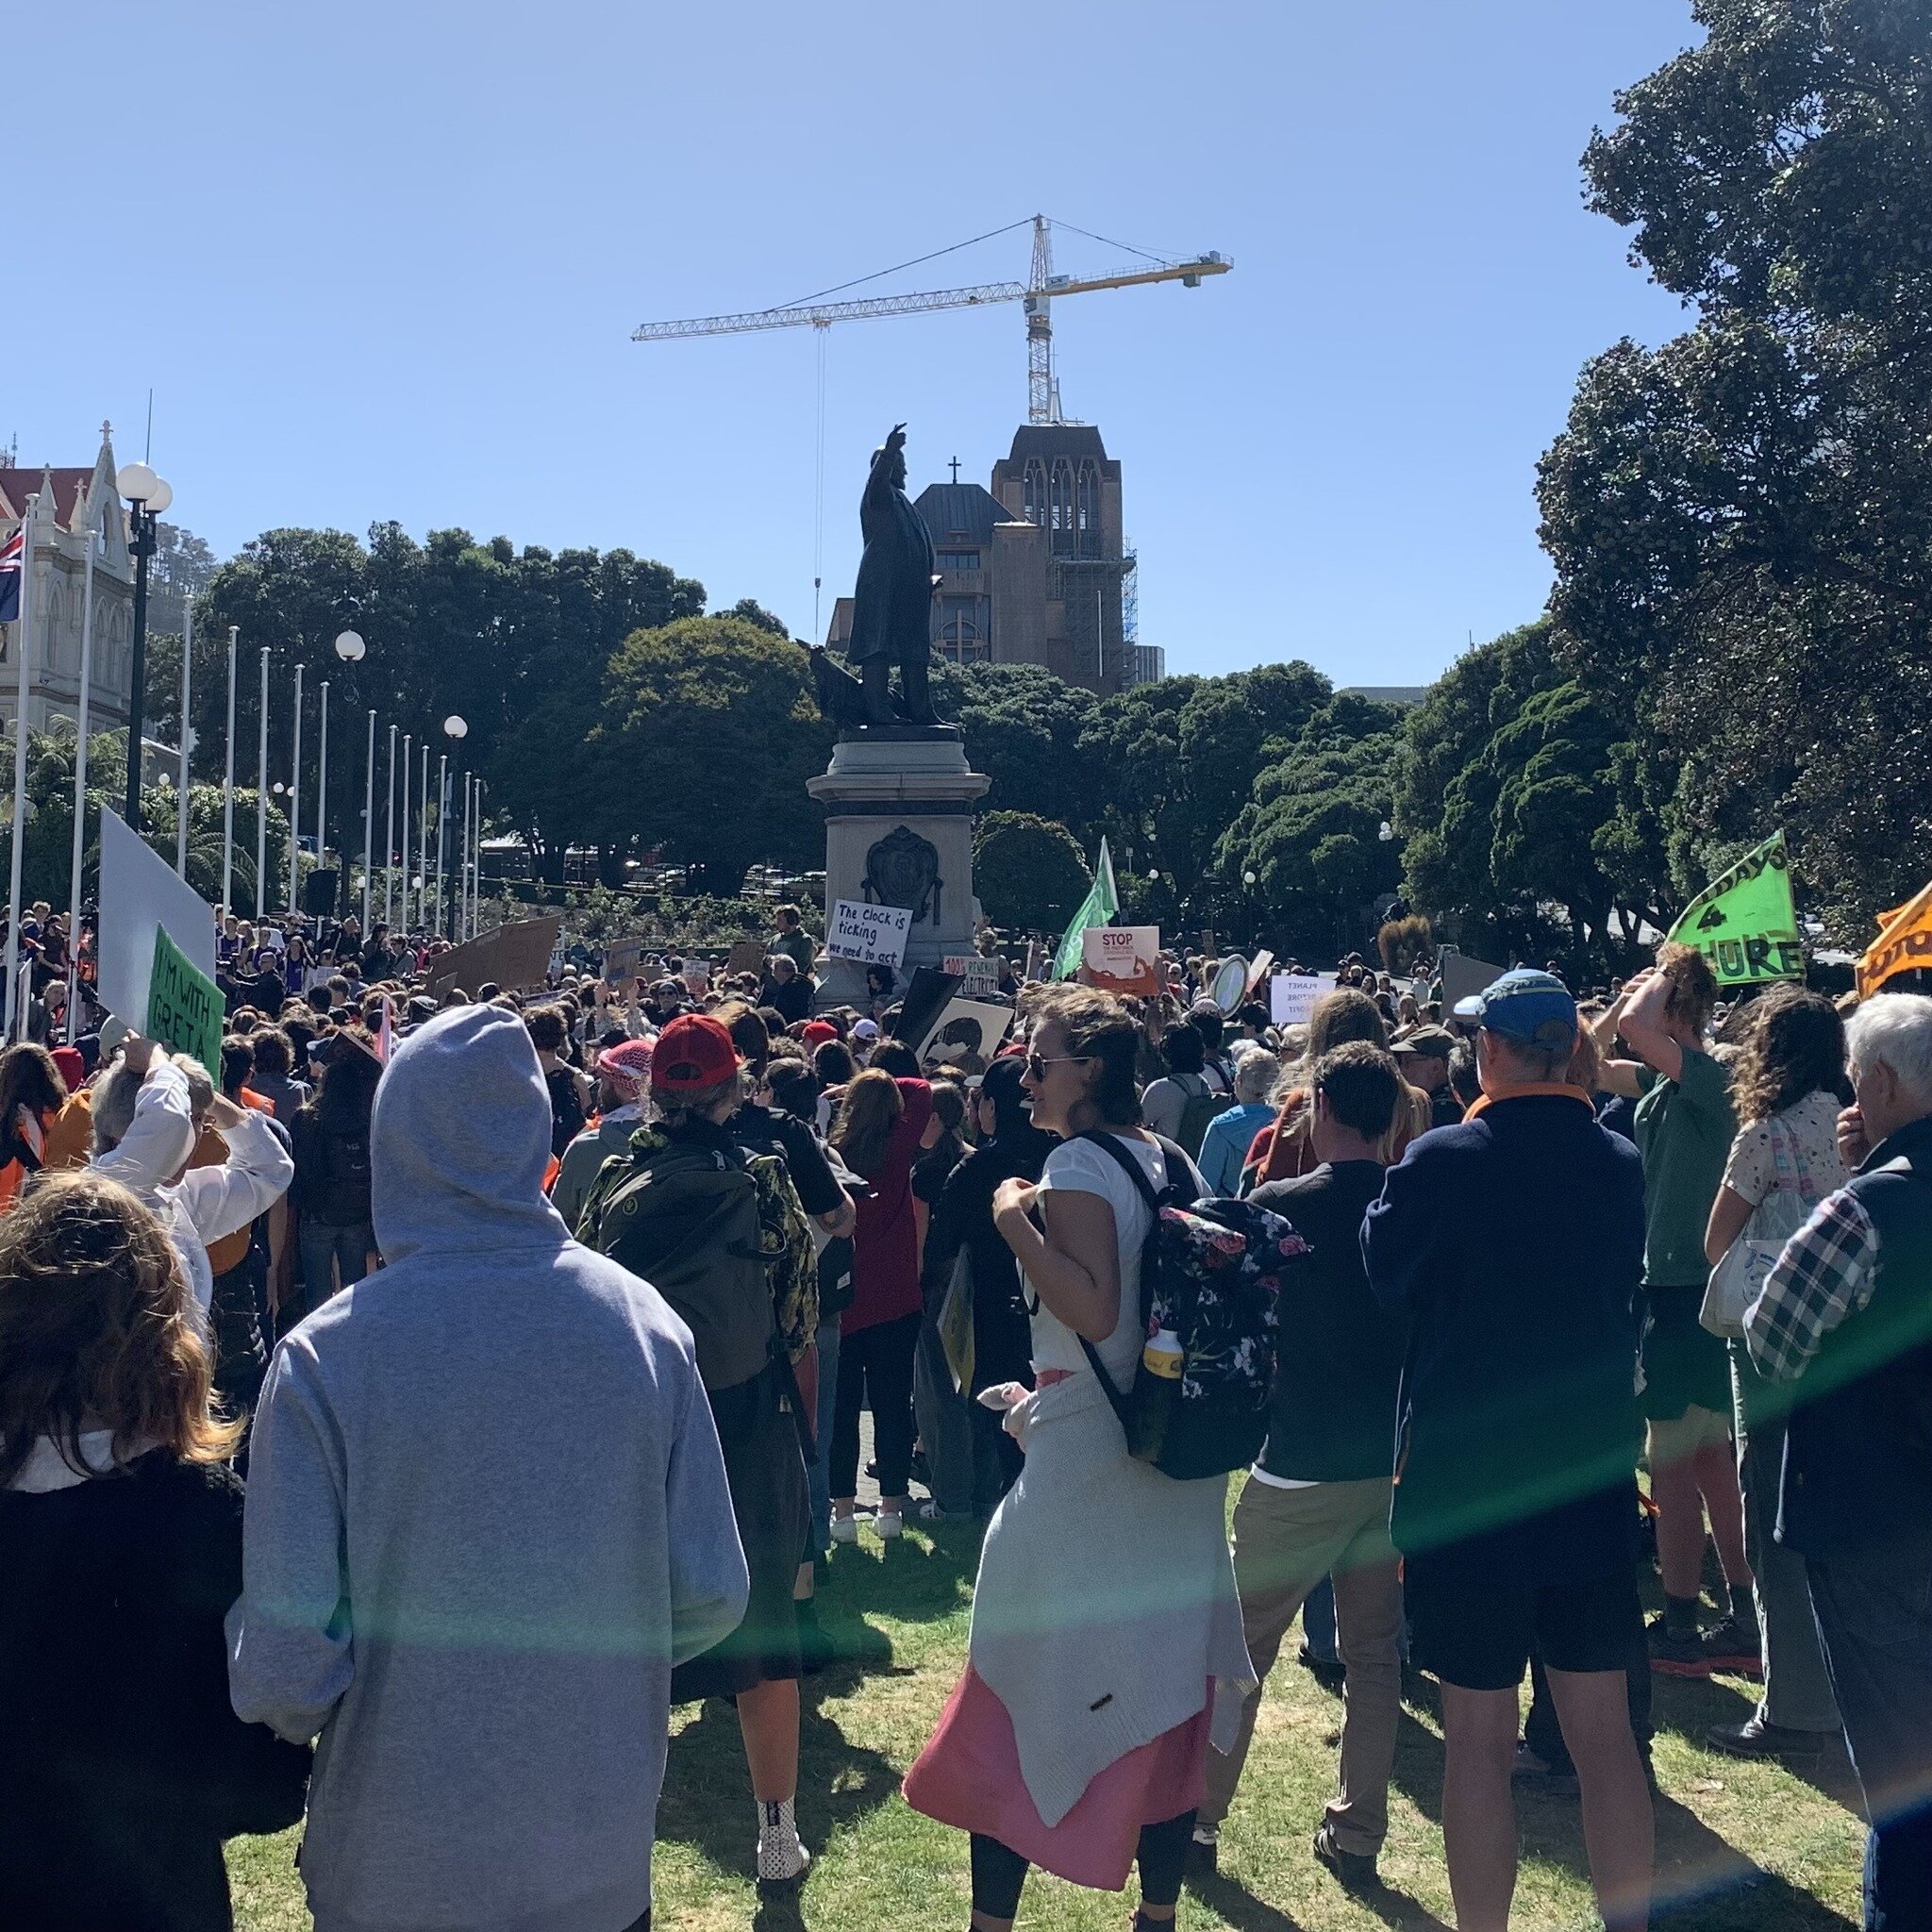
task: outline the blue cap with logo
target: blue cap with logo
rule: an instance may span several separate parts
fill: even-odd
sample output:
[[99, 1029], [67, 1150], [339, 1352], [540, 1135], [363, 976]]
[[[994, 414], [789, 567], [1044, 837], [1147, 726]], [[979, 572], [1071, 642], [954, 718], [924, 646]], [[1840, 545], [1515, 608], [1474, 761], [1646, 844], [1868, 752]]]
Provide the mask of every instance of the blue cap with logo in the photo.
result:
[[1553, 974], [1521, 967], [1505, 974], [1479, 993], [1458, 1002], [1453, 1009], [1457, 1018], [1474, 1022], [1484, 1028], [1520, 1042], [1554, 1049], [1573, 1041], [1578, 1024], [1575, 1002], [1564, 983]]

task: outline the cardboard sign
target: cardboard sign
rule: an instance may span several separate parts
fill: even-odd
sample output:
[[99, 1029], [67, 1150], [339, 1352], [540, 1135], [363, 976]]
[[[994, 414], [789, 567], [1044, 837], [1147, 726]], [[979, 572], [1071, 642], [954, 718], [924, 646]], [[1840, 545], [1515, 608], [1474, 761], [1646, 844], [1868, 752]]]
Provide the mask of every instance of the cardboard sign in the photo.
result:
[[1044, 949], [1040, 941], [1036, 940], [1028, 942], [1024, 976], [1027, 981], [1039, 981], [1045, 963]]
[[970, 998], [997, 995], [1000, 961], [996, 958], [984, 958], [976, 955], [961, 956], [948, 956], [943, 962], [944, 971], [961, 977], [965, 995]]
[[688, 992], [694, 998], [701, 998], [709, 991], [711, 983], [710, 972], [707, 963], [698, 958], [688, 958], [683, 961], [681, 976]]
[[542, 987], [561, 928], [561, 915], [548, 915], [503, 925], [440, 957], [431, 963], [423, 988], [426, 997], [437, 998], [453, 985], [474, 995], [484, 984], [493, 983], [507, 992]]
[[1270, 982], [1270, 1013], [1274, 1025], [1283, 1026], [1308, 1024], [1316, 1001], [1336, 988], [1336, 974], [1276, 974]]
[[1161, 991], [1159, 928], [1155, 926], [1091, 927], [1083, 934], [1083, 964], [1094, 987], [1118, 996], [1149, 996]]
[[1444, 952], [1439, 961], [1445, 1020], [1452, 1013], [1455, 1003], [1480, 992], [1504, 974], [1507, 969], [1461, 953]]
[[735, 977], [742, 974], [751, 974], [762, 977], [765, 972], [766, 949], [756, 941], [741, 940], [733, 942], [728, 955], [724, 971], [727, 977]]
[[[214, 977], [216, 920], [213, 908], [109, 808], [102, 809], [97, 995], [108, 1010], [132, 1026], [142, 1026], [147, 1014], [158, 932], [165, 928], [185, 959], [209, 981]], [[219, 1073], [219, 1054], [208, 1071]]]
[[649, 949], [647, 941], [634, 939], [610, 941], [604, 951], [603, 980], [609, 985], [625, 985], [633, 981], [641, 970], [643, 957]]
[[962, 983], [958, 976], [928, 966], [916, 969], [901, 998], [898, 1015], [891, 1024], [891, 1036], [916, 1046], [930, 1035], [949, 1003], [959, 994]]
[[145, 1024], [146, 1034], [173, 1051], [192, 1055], [219, 1084], [225, 1001], [214, 980], [197, 968], [163, 928], [156, 930]]
[[962, 1052], [977, 1056], [981, 1061], [990, 1062], [996, 1054], [1014, 1020], [1013, 1010], [1008, 1007], [957, 997], [949, 1002], [930, 1028], [918, 1052], [921, 1063], [944, 1064], [952, 1053]]
[[831, 957], [854, 960], [863, 964], [884, 964], [897, 968], [903, 961], [913, 914], [910, 909], [841, 900], [836, 903], [827, 924], [826, 951]]
[[1252, 999], [1274, 963], [1274, 957], [1271, 950], [1264, 948], [1257, 951], [1248, 969], [1248, 974], [1244, 993], [1244, 999]]

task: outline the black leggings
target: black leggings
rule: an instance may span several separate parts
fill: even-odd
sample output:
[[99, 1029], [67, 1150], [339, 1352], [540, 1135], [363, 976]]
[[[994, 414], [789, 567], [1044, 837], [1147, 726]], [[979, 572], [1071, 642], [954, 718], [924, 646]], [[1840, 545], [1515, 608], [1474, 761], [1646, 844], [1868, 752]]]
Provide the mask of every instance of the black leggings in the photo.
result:
[[923, 1317], [917, 1312], [842, 1336], [841, 1343], [829, 1468], [829, 1495], [842, 1500], [856, 1496], [861, 1407], [869, 1403], [873, 1415], [880, 1496], [896, 1498], [907, 1493], [913, 1440], [912, 1391], [915, 1353]]
[[[1141, 1902], [1146, 1905], [1168, 1907], [1177, 1904], [1196, 1813], [1192, 1809], [1176, 1817], [1141, 1828], [1137, 1853]], [[974, 1912], [998, 1920], [1016, 1917], [1029, 1862], [995, 1839], [975, 1834], [971, 1837], [972, 1907]]]

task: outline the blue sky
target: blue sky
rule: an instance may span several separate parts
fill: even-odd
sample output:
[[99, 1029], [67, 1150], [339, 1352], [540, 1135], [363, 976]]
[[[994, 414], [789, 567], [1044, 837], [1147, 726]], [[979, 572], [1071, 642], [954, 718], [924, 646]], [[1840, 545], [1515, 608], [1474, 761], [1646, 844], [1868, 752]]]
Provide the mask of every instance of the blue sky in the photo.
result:
[[[1238, 266], [1214, 284], [1087, 295], [1058, 306], [1055, 335], [1067, 413], [1097, 423], [1124, 469], [1127, 533], [1140, 549], [1141, 641], [1167, 646], [1170, 669], [1218, 672], [1298, 655], [1346, 683], [1424, 682], [1466, 644], [1536, 615], [1549, 581], [1536, 541], [1532, 476], [1585, 358], [1625, 333], [1655, 341], [1683, 326], [1682, 310], [1625, 263], [1625, 236], [1581, 207], [1578, 156], [1612, 96], [1691, 39], [1686, 0], [1356, 0], [1344, 7], [1085, 0], [1021, 9], [862, 0], [685, 6], [583, 0], [535, 11], [491, 0], [336, 0], [328, 8], [101, 0], [85, 8], [20, 8], [8, 25], [16, 318], [33, 317], [0, 379], [0, 440], [17, 431], [23, 463], [90, 461], [104, 415], [124, 458], [138, 455], [148, 386], [156, 390], [154, 463], [175, 488], [175, 517], [225, 553], [272, 525], [459, 526], [525, 542], [628, 546], [704, 580], [716, 605], [752, 594], [807, 634], [813, 619], [816, 349], [811, 330], [638, 346], [635, 323], [787, 302], [1034, 212], [1162, 254], [1223, 250]], [[986, 475], [1025, 413], [1024, 327], [1018, 307], [845, 325], [828, 338], [824, 611], [857, 566], [857, 497], [867, 454], [895, 419], [908, 421], [913, 481]], [[874, 286], [881, 292], [1025, 276], [1027, 239], [1018, 232]], [[1114, 265], [1119, 252], [1063, 235], [1056, 266], [1077, 273]]]

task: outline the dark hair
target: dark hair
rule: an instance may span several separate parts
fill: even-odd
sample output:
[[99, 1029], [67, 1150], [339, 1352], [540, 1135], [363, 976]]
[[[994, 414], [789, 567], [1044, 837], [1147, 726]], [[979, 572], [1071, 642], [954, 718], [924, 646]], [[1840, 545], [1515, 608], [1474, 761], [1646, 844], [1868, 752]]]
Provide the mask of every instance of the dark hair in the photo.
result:
[[962, 1089], [951, 1080], [938, 1079], [932, 1083], [931, 1090], [934, 1112], [946, 1134], [956, 1136], [966, 1118], [966, 1099]]
[[254, 1051], [251, 1041], [246, 1038], [231, 1035], [222, 1039], [220, 1051], [221, 1066], [221, 1088], [225, 1096], [234, 1099], [254, 1067]]
[[1117, 999], [1095, 990], [1064, 983], [1043, 992], [1035, 1008], [1036, 1025], [1057, 1023], [1065, 1032], [1065, 1051], [1071, 1057], [1098, 1059], [1103, 1071], [1091, 1094], [1101, 1121], [1110, 1126], [1138, 1124], [1141, 1115], [1139, 1090], [1135, 1074], [1140, 1032], [1131, 1016]]
[[810, 1069], [801, 1060], [788, 1057], [774, 1059], [768, 1070], [767, 1078], [774, 1099], [782, 1111], [808, 1123], [815, 1122], [820, 1087]]
[[1473, 1043], [1466, 1039], [1457, 1042], [1450, 1057], [1448, 1064], [1448, 1082], [1453, 1094], [1467, 1108], [1482, 1096], [1477, 1058]]
[[822, 1089], [845, 1085], [853, 1078], [858, 1067], [850, 1049], [842, 1041], [821, 1041], [811, 1056], [813, 1069]]
[[293, 1063], [293, 1049], [289, 1035], [278, 1026], [265, 1025], [257, 1029], [250, 1039], [254, 1067], [258, 1074], [289, 1075]]
[[865, 968], [865, 976], [868, 989], [876, 997], [889, 997], [895, 991], [897, 983], [895, 970], [888, 964], [873, 963]]
[[1307, 1053], [1315, 1060], [1341, 1043], [1358, 1040], [1385, 1048], [1388, 1042], [1387, 1026], [1381, 1012], [1370, 996], [1353, 989], [1341, 989], [1316, 999], [1310, 1013]]
[[1220, 1049], [1224, 1034], [1224, 1020], [1218, 1011], [1195, 1010], [1188, 1015], [1184, 1024], [1199, 1034], [1207, 1050], [1210, 1053]]
[[770, 1027], [762, 1013], [742, 1001], [727, 1001], [718, 1007], [711, 1015], [729, 1031], [734, 1046], [750, 1073], [756, 1076], [763, 1072], [770, 1055], [771, 1043]]
[[1321, 1056], [1309, 1074], [1311, 1091], [1326, 1098], [1330, 1114], [1340, 1124], [1370, 1141], [1379, 1141], [1391, 1130], [1404, 1085], [1392, 1058], [1384, 1049], [1365, 1041], [1348, 1041]]
[[897, 1077], [917, 1078], [921, 1072], [917, 1058], [912, 1049], [903, 1041], [895, 1039], [880, 1040], [874, 1050], [869, 1062], [870, 1067]]
[[1235, 1017], [1240, 1024], [1264, 1030], [1272, 1024], [1272, 1017], [1269, 1008], [1257, 1001], [1249, 1001], [1239, 1008]]
[[1793, 987], [1768, 992], [1752, 1005], [1752, 1021], [1732, 1069], [1732, 1100], [1740, 1122], [1748, 1125], [1767, 1120], [1816, 1091], [1839, 1095], [1844, 1082], [1845, 1048], [1843, 1022], [1831, 1002], [1820, 994]]
[[316, 1092], [306, 1108], [320, 1124], [339, 1133], [368, 1132], [375, 1090], [383, 1069], [374, 1056], [374, 1042], [363, 1028], [342, 1028], [323, 1065]]
[[1029, 1121], [1028, 1099], [1021, 1083], [1024, 1074], [1024, 1059], [1017, 1055], [1007, 1055], [992, 1060], [982, 1079], [981, 1097], [991, 1101], [994, 1110], [994, 1137], [1003, 1137], [1026, 1126]]
[[1168, 1029], [1163, 1037], [1160, 1049], [1164, 1065], [1170, 1074], [1187, 1075], [1201, 1074], [1206, 1063], [1206, 1044], [1199, 1031], [1188, 1023]]
[[568, 1029], [563, 1012], [556, 1005], [535, 1008], [525, 1015], [525, 1024], [534, 1046], [539, 1052], [561, 1053], [567, 1045]]
[[21, 1041], [0, 1053], [0, 1132], [7, 1131], [16, 1106], [25, 1106], [38, 1117], [42, 1112], [60, 1108], [68, 1097], [66, 1086], [50, 1054], [43, 1046]]

